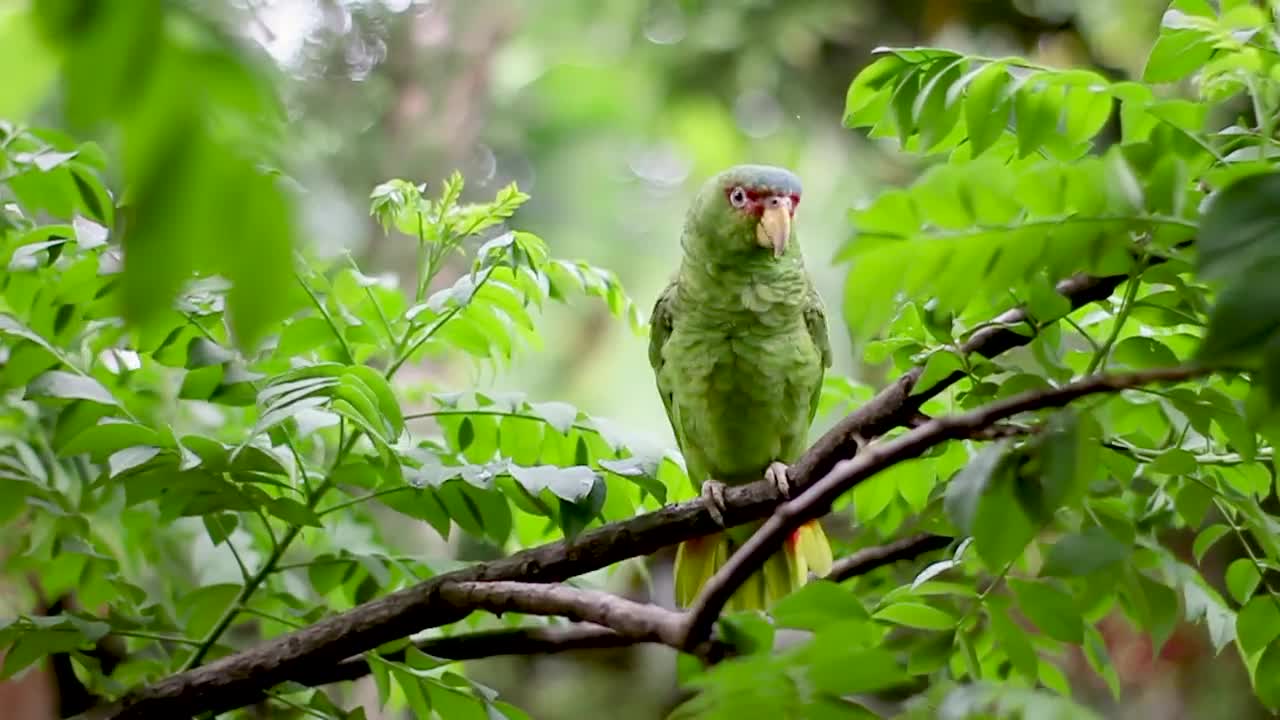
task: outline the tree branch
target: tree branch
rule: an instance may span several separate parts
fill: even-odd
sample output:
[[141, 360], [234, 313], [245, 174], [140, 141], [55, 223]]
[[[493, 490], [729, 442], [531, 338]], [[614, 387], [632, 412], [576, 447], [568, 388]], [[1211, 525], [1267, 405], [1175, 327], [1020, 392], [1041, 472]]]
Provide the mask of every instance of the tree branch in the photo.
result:
[[685, 614], [651, 604], [639, 603], [606, 592], [582, 589], [556, 584], [540, 584], [508, 581], [447, 583], [440, 590], [439, 595], [445, 602], [460, 608], [487, 610], [499, 615], [505, 612], [517, 612], [537, 615], [562, 616], [575, 621], [594, 623], [608, 628], [637, 642], [656, 642], [676, 647], [685, 639]]
[[[435, 577], [230, 656], [166, 678], [132, 692], [116, 704], [95, 709], [93, 718], [184, 717], [207, 711], [224, 712], [257, 700], [264, 690], [283, 682], [319, 676], [347, 659], [385, 643], [462, 619], [471, 609], [451, 607], [437, 596], [447, 583], [505, 580], [556, 582], [720, 530], [700, 500], [694, 500], [584, 532], [572, 540], [564, 540], [526, 550], [496, 561], [481, 563]], [[827, 432], [791, 468], [789, 476], [796, 493], [856, 451], [855, 437], [873, 437], [907, 424], [923, 403], [964, 376], [955, 372], [921, 394], [909, 394], [924, 369], [916, 368], [894, 382]], [[725, 490], [724, 522], [731, 527], [769, 516], [779, 499], [770, 484], [762, 481]], [[1025, 312], [1015, 309], [998, 316], [990, 325], [973, 334], [960, 350], [990, 358], [1032, 339], [1007, 328], [1030, 321]], [[1101, 277], [1074, 276], [1056, 286], [1075, 308], [1106, 298], [1128, 275]]]
[[1209, 368], [1188, 366], [1156, 369], [1127, 374], [1095, 375], [1052, 389], [1031, 391], [992, 403], [968, 413], [937, 418], [894, 438], [873, 443], [852, 459], [838, 462], [830, 472], [793, 499], [780, 505], [773, 514], [706, 584], [691, 608], [685, 647], [695, 647], [709, 637], [716, 621], [729, 599], [769, 556], [781, 549], [787, 537], [804, 523], [824, 515], [837, 498], [877, 472], [897, 463], [917, 457], [932, 447], [947, 440], [966, 438], [973, 432], [1020, 413], [1065, 405], [1083, 396], [1106, 392], [1115, 392], [1152, 383], [1181, 381], [1208, 374]]
[[[413, 643], [417, 649], [427, 655], [453, 660], [470, 660], [509, 655], [549, 654], [588, 649], [606, 649], [630, 646], [647, 640], [621, 634], [607, 627], [588, 622], [566, 626], [528, 627], [501, 629], [426, 639]], [[943, 536], [919, 534], [880, 545], [864, 548], [836, 562], [825, 579], [839, 582], [863, 575], [895, 562], [912, 559], [929, 552], [945, 548], [954, 539]], [[354, 657], [332, 666], [332, 672], [324, 672], [299, 680], [302, 684], [313, 687], [339, 682], [355, 680], [371, 672], [368, 662], [363, 657]], [[383, 654], [384, 659], [399, 662], [404, 660], [405, 652]]]
[[946, 548], [954, 539], [950, 537], [927, 534], [917, 534], [881, 545], [864, 548], [834, 563], [826, 579], [838, 582], [866, 574], [874, 570], [901, 560], [912, 559], [929, 552]]

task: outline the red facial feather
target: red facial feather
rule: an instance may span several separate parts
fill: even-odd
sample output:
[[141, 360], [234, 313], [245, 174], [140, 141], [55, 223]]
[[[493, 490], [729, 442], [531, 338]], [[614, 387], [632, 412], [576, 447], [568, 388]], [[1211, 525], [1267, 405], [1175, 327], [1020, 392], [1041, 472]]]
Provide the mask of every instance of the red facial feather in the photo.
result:
[[[759, 217], [763, 214], [765, 200], [778, 194], [774, 191], [766, 189], [743, 187], [747, 197], [747, 204], [738, 210], [750, 216]], [[791, 214], [793, 218], [801, 199], [800, 194], [794, 193], [789, 195], [791, 202]], [[726, 200], [732, 205], [730, 198], [734, 190], [741, 186], [731, 186], [724, 189]]]

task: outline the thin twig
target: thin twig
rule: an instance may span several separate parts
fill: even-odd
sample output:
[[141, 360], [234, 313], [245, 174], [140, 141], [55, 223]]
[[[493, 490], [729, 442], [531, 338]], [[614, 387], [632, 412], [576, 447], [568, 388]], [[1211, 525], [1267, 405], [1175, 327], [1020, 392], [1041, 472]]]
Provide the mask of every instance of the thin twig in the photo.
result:
[[867, 547], [835, 562], [825, 579], [838, 582], [867, 574], [874, 570], [902, 560], [914, 559], [926, 553], [945, 548], [954, 541], [951, 537], [927, 534], [918, 534], [877, 546]]

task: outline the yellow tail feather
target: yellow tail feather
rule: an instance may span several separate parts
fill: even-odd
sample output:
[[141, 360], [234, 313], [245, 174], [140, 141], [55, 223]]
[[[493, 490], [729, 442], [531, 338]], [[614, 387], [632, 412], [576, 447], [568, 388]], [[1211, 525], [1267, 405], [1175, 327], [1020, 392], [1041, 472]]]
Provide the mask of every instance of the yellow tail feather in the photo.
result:
[[[832, 552], [827, 538], [818, 521], [811, 521], [800, 528], [787, 540], [784, 549], [769, 558], [762, 567], [733, 596], [726, 607], [728, 611], [757, 609], [766, 610], [807, 581], [810, 573], [821, 578], [829, 572], [833, 561]], [[684, 542], [677, 549], [674, 572], [675, 600], [680, 607], [690, 606], [703, 586], [744, 542], [754, 528], [749, 528], [744, 535], [741, 528]]]

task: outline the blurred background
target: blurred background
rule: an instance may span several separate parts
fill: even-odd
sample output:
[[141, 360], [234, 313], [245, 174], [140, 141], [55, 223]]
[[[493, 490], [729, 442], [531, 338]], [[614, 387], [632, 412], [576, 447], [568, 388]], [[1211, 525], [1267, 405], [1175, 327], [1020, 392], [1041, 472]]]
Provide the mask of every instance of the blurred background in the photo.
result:
[[[329, 251], [350, 250], [370, 274], [411, 266], [415, 245], [409, 237], [384, 234], [367, 212], [370, 189], [393, 176], [427, 183], [430, 196], [454, 168], [467, 177], [466, 199], [487, 199], [512, 180], [533, 197], [512, 224], [543, 236], [558, 257], [580, 258], [615, 271], [645, 313], [679, 262], [678, 234], [688, 197], [707, 175], [742, 161], [785, 165], [799, 173], [806, 188], [797, 226], [810, 269], [827, 301], [838, 373], [862, 375], [839, 318], [844, 272], [830, 258], [849, 233], [846, 211], [885, 187], [911, 181], [916, 162], [840, 126], [847, 84], [879, 45], [936, 45], [989, 56], [1017, 54], [1046, 65], [1091, 67], [1117, 78], [1138, 76], [1168, 3], [1163, 0], [412, 0], [232, 0], [213, 9], [279, 66], [290, 116], [291, 172], [306, 189], [305, 220], [310, 241]], [[526, 391], [536, 400], [561, 399], [668, 446], [673, 443], [647, 364], [646, 342], [595, 302], [550, 307], [543, 323], [545, 348], [492, 375], [470, 378], [465, 365], [428, 370], [443, 388], [481, 384]], [[475, 665], [476, 675], [536, 718], [591, 717], [606, 711], [613, 720], [658, 718], [677, 701], [672, 653], [664, 649], [639, 648], [551, 658], [497, 659]], [[1127, 687], [1126, 702], [1108, 709], [1109, 717], [1193, 717], [1244, 716], [1230, 705], [1238, 668], [1213, 661], [1199, 630], [1179, 631], [1158, 658], [1119, 625], [1107, 638]], [[1112, 703], [1080, 659], [1072, 683], [1105, 706]]]
[[[544, 238], [558, 257], [580, 258], [615, 271], [645, 313], [679, 262], [678, 236], [689, 195], [708, 175], [740, 161], [779, 164], [795, 169], [806, 187], [797, 225], [809, 265], [833, 314], [839, 314], [842, 272], [829, 262], [837, 246], [848, 238], [847, 210], [885, 186], [910, 181], [912, 162], [840, 126], [847, 84], [879, 45], [932, 44], [988, 55], [1019, 54], [1052, 66], [1096, 66], [1113, 75], [1138, 75], [1167, 3], [1159, 0], [616, 0], [232, 0], [225, 18], [270, 53], [286, 75], [295, 174], [308, 189], [308, 227], [314, 241], [328, 248], [349, 247], [368, 272], [393, 270], [413, 259], [414, 243], [405, 236], [386, 237], [367, 214], [368, 192], [390, 176], [429, 183], [428, 194], [456, 167], [467, 177], [467, 196], [483, 200], [512, 180], [533, 197], [513, 223]], [[567, 401], [669, 444], [672, 438], [653, 387], [643, 341], [592, 303], [578, 303], [572, 308], [555, 307], [545, 323], [546, 350], [485, 381]], [[851, 370], [851, 348], [832, 317], [838, 369]]]

